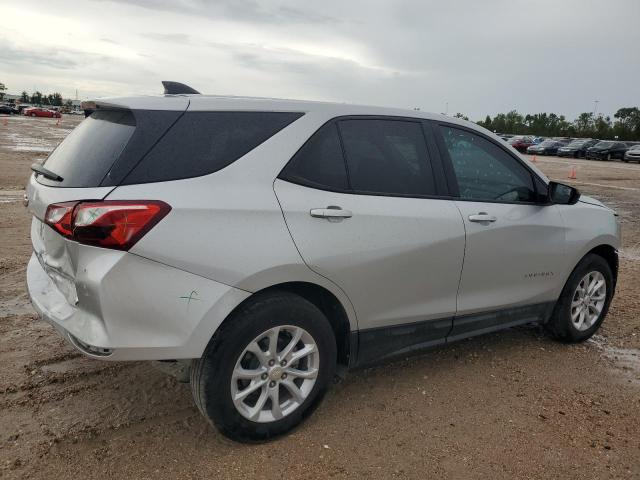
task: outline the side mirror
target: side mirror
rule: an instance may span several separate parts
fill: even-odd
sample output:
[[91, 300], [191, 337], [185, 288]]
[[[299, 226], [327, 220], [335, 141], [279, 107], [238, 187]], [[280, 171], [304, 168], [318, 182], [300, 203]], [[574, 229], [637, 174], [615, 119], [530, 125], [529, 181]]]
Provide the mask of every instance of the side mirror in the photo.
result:
[[548, 197], [551, 203], [555, 204], [572, 205], [578, 202], [581, 194], [577, 189], [568, 185], [552, 181], [548, 185]]

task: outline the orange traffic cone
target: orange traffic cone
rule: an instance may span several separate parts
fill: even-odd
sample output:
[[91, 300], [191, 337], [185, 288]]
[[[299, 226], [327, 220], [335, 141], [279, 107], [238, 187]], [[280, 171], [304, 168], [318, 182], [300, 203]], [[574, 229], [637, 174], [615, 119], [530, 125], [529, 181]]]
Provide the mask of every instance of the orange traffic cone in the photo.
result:
[[56, 122], [56, 126], [59, 126], [60, 124], [60, 118], [58, 118]]
[[573, 165], [570, 170], [568, 178], [571, 179], [577, 179], [577, 170], [576, 165]]
[[7, 117], [3, 117], [3, 126], [7, 126], [8, 124], [8, 122]]
[[531, 161], [534, 163], [538, 162], [537, 161], [535, 153], [532, 157]]

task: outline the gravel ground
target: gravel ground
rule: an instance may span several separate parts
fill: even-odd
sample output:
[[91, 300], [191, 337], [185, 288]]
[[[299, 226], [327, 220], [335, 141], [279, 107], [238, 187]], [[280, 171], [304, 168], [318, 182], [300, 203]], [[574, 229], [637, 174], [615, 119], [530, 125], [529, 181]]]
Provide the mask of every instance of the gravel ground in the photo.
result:
[[[431, 478], [640, 478], [640, 165], [538, 157], [537, 165], [553, 179], [570, 182], [618, 210], [624, 226], [618, 291], [600, 334], [583, 345], [563, 345], [550, 340], [536, 327], [512, 329], [437, 349], [421, 355], [353, 373], [335, 385], [315, 414], [291, 435], [264, 445], [240, 445], [223, 438], [201, 418], [192, 402], [188, 385], [180, 384], [145, 363], [104, 363], [81, 357], [31, 311], [25, 289], [25, 265], [30, 254], [29, 219], [21, 203], [22, 189], [29, 175], [29, 164], [43, 158], [81, 119], [66, 115], [58, 127], [55, 120], [17, 117], [0, 117], [0, 350], [0, 478], [63, 478], [77, 476], [116, 478]], [[566, 180], [572, 164], [577, 166], [577, 180]]]

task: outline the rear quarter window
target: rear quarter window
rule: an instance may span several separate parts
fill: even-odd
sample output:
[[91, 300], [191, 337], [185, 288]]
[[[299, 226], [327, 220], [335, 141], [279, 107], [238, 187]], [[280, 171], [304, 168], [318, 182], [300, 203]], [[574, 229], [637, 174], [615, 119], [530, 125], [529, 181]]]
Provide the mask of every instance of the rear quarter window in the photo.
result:
[[281, 179], [315, 188], [343, 191], [349, 188], [345, 164], [336, 123], [329, 123], [320, 128], [293, 157], [279, 176]]
[[229, 165], [252, 150], [303, 115], [299, 112], [186, 112], [129, 174], [122, 184], [134, 184], [175, 180], [195, 177], [213, 173]]

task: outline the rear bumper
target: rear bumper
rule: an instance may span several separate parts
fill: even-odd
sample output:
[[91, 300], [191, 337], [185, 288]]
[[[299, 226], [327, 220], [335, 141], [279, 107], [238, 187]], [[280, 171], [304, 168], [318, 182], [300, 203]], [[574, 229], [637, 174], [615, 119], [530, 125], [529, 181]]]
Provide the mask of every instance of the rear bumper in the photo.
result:
[[77, 305], [70, 304], [33, 254], [27, 268], [27, 285], [32, 304], [42, 318], [52, 325], [73, 346], [86, 355], [106, 360], [157, 360], [199, 358], [216, 329], [232, 310], [251, 294], [250, 293], [132, 254], [125, 254], [107, 268], [97, 267], [100, 273], [93, 278], [89, 271], [83, 281], [76, 285], [79, 299]]

